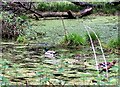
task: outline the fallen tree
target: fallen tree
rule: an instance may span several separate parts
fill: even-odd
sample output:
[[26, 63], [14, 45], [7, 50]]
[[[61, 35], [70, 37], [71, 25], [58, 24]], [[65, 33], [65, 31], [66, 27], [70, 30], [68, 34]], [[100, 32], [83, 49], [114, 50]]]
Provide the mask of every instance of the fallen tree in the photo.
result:
[[43, 12], [41, 13], [42, 17], [64, 17], [73, 18], [80, 17], [89, 13], [90, 11], [91, 13], [92, 8], [90, 7], [91, 8], [87, 8], [81, 11], [77, 12], [73, 12], [70, 10], [67, 12]]
[[40, 12], [34, 11], [36, 10], [31, 8], [32, 4], [28, 5], [25, 3], [19, 2], [15, 2], [17, 3], [9, 3], [9, 7], [8, 5], [2, 7], [4, 7], [4, 10], [11, 11], [16, 14], [20, 15], [21, 13], [28, 12], [28, 11], [33, 14], [34, 18], [37, 20], [39, 20], [39, 18], [50, 17], [65, 17], [71, 19], [75, 19], [73, 18], [80, 17], [85, 16], [85, 15], [90, 13], [92, 10], [92, 8], [91, 7], [83, 9], [82, 11], [77, 12], [73, 12], [69, 10], [68, 12]]
[[32, 12], [33, 16], [32, 14], [33, 18], [36, 18], [34, 19], [39, 20], [39, 18], [50, 17], [65, 17], [70, 19], [74, 19], [78, 17], [82, 17], [88, 15], [92, 13], [93, 8], [97, 6], [97, 5], [90, 4], [85, 2], [71, 2], [74, 4], [80, 6], [84, 6], [85, 8], [84, 9], [79, 11], [80, 12], [73, 12], [70, 10], [66, 12], [41, 12], [36, 10], [33, 2], [11, 2], [13, 3], [9, 2], [8, 3], [7, 5], [3, 5], [3, 9], [10, 11], [10, 10], [14, 13], [20, 14], [21, 13], [25, 13], [29, 12], [31, 14]]

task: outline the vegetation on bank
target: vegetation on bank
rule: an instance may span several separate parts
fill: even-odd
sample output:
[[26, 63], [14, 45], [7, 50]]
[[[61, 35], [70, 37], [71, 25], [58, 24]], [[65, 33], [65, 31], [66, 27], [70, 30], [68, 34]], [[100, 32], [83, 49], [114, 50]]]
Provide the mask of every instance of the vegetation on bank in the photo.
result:
[[[58, 2], [39, 2], [37, 8], [39, 11], [49, 11], [58, 12], [56, 11], [60, 12], [64, 12], [70, 10], [76, 12], [77, 12], [81, 10], [87, 8], [85, 7], [77, 6], [70, 2], [66, 1], [62, 1]], [[98, 13], [99, 15], [99, 13], [108, 14], [113, 14], [114, 15], [119, 11], [120, 5], [117, 5], [115, 6], [107, 2], [88, 2], [91, 4], [96, 5], [96, 8], [95, 6], [93, 10], [93, 15], [94, 13]], [[98, 4], [100, 6], [97, 7]]]
[[1, 32], [2, 30], [2, 38], [7, 39], [11, 39], [16, 40], [17, 39], [19, 35], [25, 35], [25, 31], [24, 33], [25, 29], [29, 28], [28, 27], [27, 20], [24, 19], [20, 17], [15, 16], [15, 14], [11, 14], [8, 12], [1, 12], [1, 17], [2, 27]]
[[84, 8], [82, 7], [80, 7], [75, 5], [70, 2], [64, 1], [63, 2], [61, 1], [59, 2], [39, 2], [37, 9], [41, 11], [48, 11], [59, 12], [63, 12], [71, 10], [74, 11], [79, 11]]
[[120, 4], [115, 6], [107, 2], [95, 2], [92, 4], [98, 4], [102, 6], [99, 8], [95, 8], [93, 9], [93, 13], [98, 13], [99, 14], [100, 13], [107, 14], [111, 15], [109, 14], [113, 15], [117, 15], [118, 11], [119, 13]]

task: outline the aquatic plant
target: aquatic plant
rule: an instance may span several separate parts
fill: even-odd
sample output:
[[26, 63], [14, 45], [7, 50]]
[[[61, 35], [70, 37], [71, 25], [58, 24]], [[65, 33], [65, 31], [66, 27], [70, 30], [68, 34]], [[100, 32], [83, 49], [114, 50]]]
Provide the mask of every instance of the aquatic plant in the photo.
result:
[[86, 41], [85, 37], [78, 35], [80, 34], [73, 33], [72, 34], [68, 34], [67, 37], [64, 38], [63, 44], [67, 45], [68, 46], [74, 46], [85, 45]]
[[[39, 65], [38, 70], [40, 71], [36, 72], [36, 76], [39, 77], [39, 85], [44, 85], [51, 80], [50, 79], [51, 72], [48, 71], [49, 69], [41, 65]], [[46, 72], [46, 70], [47, 70], [47, 71]]]
[[[93, 32], [89, 32], [92, 40], [94, 44], [98, 44], [98, 38], [97, 40], [96, 34], [98, 37], [99, 38], [100, 37], [99, 32], [98, 34], [97, 31], [95, 36], [95, 33]], [[86, 37], [86, 39], [89, 43], [90, 41], [90, 39], [88, 33], [86, 33], [85, 35]]]
[[20, 43], [25, 43], [26, 41], [26, 40], [25, 36], [23, 36], [19, 35], [17, 38], [17, 42]]
[[120, 49], [120, 37], [119, 37], [115, 39], [111, 39], [108, 43], [108, 46], [111, 48]]
[[[19, 65], [17, 64], [13, 64], [13, 68], [15, 71], [14, 72], [15, 74], [13, 79], [17, 78], [18, 76], [22, 76], [21, 75], [19, 72]], [[16, 86], [18, 86], [18, 83], [16, 81]]]
[[[9, 63], [10, 62], [5, 59], [1, 59], [0, 61], [0, 65], [3, 65], [1, 66], [0, 66], [0, 70], [1, 68], [0, 73], [1, 73], [0, 78], [0, 86], [8, 87], [7, 86], [9, 85], [9, 81], [8, 78], [5, 77], [6, 70], [10, 67], [8, 65]], [[2, 60], [2, 61], [1, 62], [1, 60]]]

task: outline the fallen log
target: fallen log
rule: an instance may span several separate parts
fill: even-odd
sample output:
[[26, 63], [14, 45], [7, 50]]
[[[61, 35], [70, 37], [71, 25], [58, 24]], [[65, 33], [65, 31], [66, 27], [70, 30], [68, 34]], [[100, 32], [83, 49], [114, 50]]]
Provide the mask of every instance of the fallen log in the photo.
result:
[[70, 10], [67, 12], [43, 12], [41, 13], [42, 17], [40, 16], [38, 14], [38, 17], [35, 13], [33, 16], [35, 16], [30, 18], [35, 18], [37, 21], [39, 17], [41, 18], [46, 17], [64, 17], [69, 19], [73, 19], [82, 17], [90, 14], [91, 13], [93, 8], [91, 7], [89, 8], [87, 8], [78, 12], [73, 12]]
[[[50, 17], [65, 17], [69, 19], [74, 19], [78, 17], [82, 17], [87, 15], [91, 13], [92, 11], [92, 7], [88, 7], [78, 12], [73, 12], [69, 10], [68, 12], [39, 12], [34, 9], [31, 9], [31, 3], [30, 6], [28, 6], [26, 5], [30, 3], [25, 3], [18, 2], [14, 3], [9, 3], [7, 4], [11, 6], [7, 6], [11, 8], [12, 8], [14, 14], [15, 10], [15, 8], [17, 8], [17, 12], [15, 12], [19, 14], [22, 9], [23, 12], [23, 9], [25, 13], [26, 12], [28, 11], [33, 14], [32, 17], [32, 18], [36, 18], [34, 19], [39, 20], [39, 18]], [[10, 10], [11, 9], [7, 10], [10, 11]], [[84, 4], [85, 6], [85, 3]]]
[[93, 8], [91, 7], [88, 8], [80, 11], [81, 15], [81, 17], [86, 16], [92, 13]]
[[81, 17], [86, 16], [92, 13], [93, 8], [96, 7], [100, 7], [102, 6], [92, 4], [85, 2], [70, 2], [72, 3], [79, 6], [84, 7], [86, 8], [80, 11]]
[[43, 17], [68, 17], [68, 16], [67, 12], [43, 12], [41, 13]]
[[75, 13], [74, 13], [70, 10], [66, 13], [68, 13], [68, 18], [71, 19], [75, 19], [76, 17]]

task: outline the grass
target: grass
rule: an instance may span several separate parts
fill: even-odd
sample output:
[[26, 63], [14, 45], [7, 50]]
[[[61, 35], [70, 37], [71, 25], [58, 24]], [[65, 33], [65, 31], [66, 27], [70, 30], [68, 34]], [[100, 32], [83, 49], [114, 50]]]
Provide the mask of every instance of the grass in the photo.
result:
[[66, 44], [64, 45], [70, 46], [74, 46], [85, 45], [86, 41], [86, 39], [82, 36], [78, 35], [80, 34], [73, 33], [72, 34], [68, 34], [64, 39], [64, 42], [62, 42]]
[[120, 49], [120, 37], [119, 37], [115, 39], [111, 39], [108, 44], [109, 47], [112, 48]]
[[20, 34], [17, 38], [17, 42], [20, 43], [25, 43], [27, 41], [25, 37], [26, 36], [22, 36]]
[[[96, 36], [93, 32], [89, 32], [92, 40], [93, 42], [93, 43], [98, 42], [98, 40]], [[85, 34], [85, 35], [88, 42], [90, 42], [90, 39], [88, 33]], [[99, 39], [100, 37], [99, 33], [96, 33], [98, 37]], [[97, 44], [98, 43], [96, 43], [96, 44]]]
[[[75, 11], [79, 11], [85, 8], [82, 8], [84, 7], [74, 5], [74, 4], [68, 1], [61, 1], [57, 2], [39, 2], [37, 9], [41, 11], [56, 11], [54, 12], [59, 11], [61, 11], [62, 12], [70, 10]], [[95, 7], [97, 8], [94, 8], [93, 13], [97, 13], [110, 14], [116, 14], [117, 11], [118, 13], [120, 6], [120, 5], [116, 6], [113, 6], [109, 4], [106, 4], [109, 2], [104, 2], [100, 1], [102, 2], [88, 2], [96, 5], [103, 5], [99, 8]]]
[[79, 10], [83, 8], [78, 6], [77, 6], [71, 3], [72, 2], [64, 1], [61, 1], [57, 2], [39, 2], [37, 9], [41, 11], [55, 11], [53, 12], [61, 11], [62, 12], [70, 10], [75, 11], [79, 11]]

